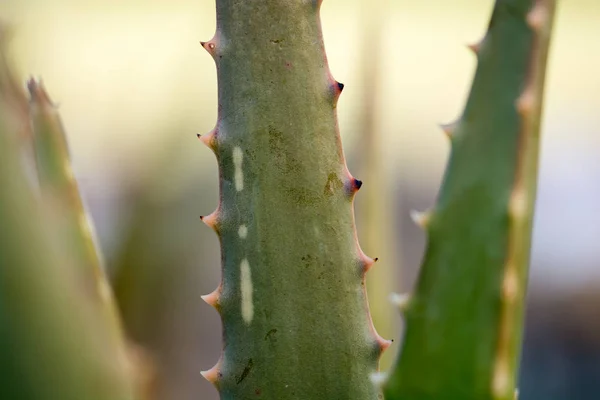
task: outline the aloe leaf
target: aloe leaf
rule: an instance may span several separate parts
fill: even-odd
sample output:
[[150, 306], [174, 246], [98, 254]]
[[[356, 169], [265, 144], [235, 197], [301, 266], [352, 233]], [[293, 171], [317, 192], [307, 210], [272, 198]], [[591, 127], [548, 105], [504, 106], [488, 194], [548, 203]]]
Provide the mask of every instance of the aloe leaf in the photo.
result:
[[31, 79], [28, 83], [30, 98], [30, 115], [32, 123], [33, 143], [40, 193], [45, 212], [51, 220], [55, 233], [55, 245], [62, 247], [72, 267], [80, 269], [83, 283], [88, 289], [91, 298], [96, 301], [107, 323], [111, 327], [114, 344], [125, 353], [126, 347], [120, 318], [111, 287], [105, 272], [93, 225], [84, 205], [73, 170], [67, 139], [57, 108], [52, 102], [41, 82]]
[[452, 146], [450, 159], [436, 206], [428, 213], [417, 216], [416, 220], [426, 229], [429, 241], [416, 288], [408, 301], [402, 301], [407, 326], [402, 351], [395, 368], [384, 387], [387, 400], [477, 400], [514, 400], [522, 336], [524, 307], [527, 283], [533, 213], [535, 200], [541, 117], [545, 72], [556, 0], [497, 0], [485, 38], [473, 48], [479, 63], [464, 113], [457, 123], [445, 127]]
[[[21, 111], [15, 109], [12, 94], [4, 89], [8, 86], [3, 81], [0, 87], [0, 196], [0, 290], [0, 398], [33, 400], [52, 399], [131, 400], [133, 396], [128, 374], [129, 367], [123, 356], [110, 345], [110, 335], [87, 296], [81, 289], [78, 274], [74, 274], [62, 252], [53, 245], [52, 236], [56, 234], [32, 188], [32, 181], [25, 175], [20, 139], [18, 133], [23, 123]], [[11, 76], [5, 71], [0, 71], [0, 77]], [[4, 62], [0, 69], [7, 66]]]
[[292, 0], [217, 0], [217, 31], [213, 39], [202, 44], [215, 60], [218, 74], [219, 114], [215, 130], [201, 139], [216, 153], [220, 173], [220, 203], [216, 211], [202, 220], [219, 234], [222, 253], [222, 285], [204, 299], [219, 310], [223, 323], [224, 348], [221, 360], [203, 375], [217, 386], [222, 399], [377, 399], [379, 393], [369, 378], [376, 370], [380, 354], [389, 343], [380, 338], [372, 326], [366, 299], [365, 273], [376, 261], [363, 254], [357, 243], [353, 213], [353, 197], [362, 184], [347, 171], [337, 126], [336, 105], [343, 86], [331, 77], [324, 50], [319, 17], [320, 1]]

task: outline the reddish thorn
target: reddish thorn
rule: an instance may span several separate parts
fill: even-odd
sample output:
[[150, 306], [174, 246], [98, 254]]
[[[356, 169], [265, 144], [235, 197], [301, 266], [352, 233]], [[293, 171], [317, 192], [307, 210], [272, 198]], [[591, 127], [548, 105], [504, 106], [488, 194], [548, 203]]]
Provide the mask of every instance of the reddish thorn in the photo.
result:
[[217, 132], [216, 128], [204, 135], [198, 134], [198, 138], [208, 147], [215, 152], [216, 146], [216, 138]]
[[204, 301], [211, 306], [215, 308], [217, 308], [219, 303], [220, 291], [220, 287], [215, 290], [209, 294], [201, 296], [202, 300]]
[[222, 361], [220, 358], [219, 360], [215, 366], [214, 366], [210, 369], [205, 371], [201, 371], [201, 375], [208, 381], [214, 385], [216, 386], [218, 383], [221, 376], [221, 372], [220, 372]]
[[345, 85], [343, 83], [339, 82], [337, 82], [337, 86], [339, 90], [339, 92], [343, 92], [341, 91], [343, 90]]
[[355, 178], [348, 172], [347, 171], [348, 177], [348, 179], [344, 185], [346, 189], [346, 191], [349, 196], [353, 196], [362, 186], [363, 182], [362, 181]]
[[393, 341], [391, 340], [387, 340], [379, 336], [377, 339], [379, 345], [382, 353], [388, 349], [391, 345]]
[[467, 46], [476, 56], [480, 53], [485, 37], [483, 39], [478, 42], [470, 44], [467, 45]]
[[361, 260], [363, 264], [363, 268], [365, 273], [369, 271], [378, 260], [378, 258], [374, 258], [374, 259], [368, 256], [361, 250], [359, 250], [359, 257]]
[[201, 42], [202, 47], [206, 50], [214, 57], [215, 53], [216, 45], [213, 41], [203, 42], [201, 40], [200, 44]]

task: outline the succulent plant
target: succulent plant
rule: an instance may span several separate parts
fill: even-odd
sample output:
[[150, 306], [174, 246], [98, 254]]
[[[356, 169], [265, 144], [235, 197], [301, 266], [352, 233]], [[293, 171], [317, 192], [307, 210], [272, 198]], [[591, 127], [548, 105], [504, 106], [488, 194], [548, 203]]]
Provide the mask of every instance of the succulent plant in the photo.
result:
[[[109, 399], [128, 400], [133, 399], [135, 389], [131, 382], [130, 366], [126, 358], [124, 345], [116, 340], [115, 321], [108, 318], [94, 285], [90, 291], [88, 278], [93, 270], [80, 268], [75, 249], [78, 245], [74, 235], [67, 235], [63, 225], [54, 223], [64, 220], [50, 214], [58, 209], [46, 207], [45, 200], [52, 201], [35, 190], [35, 179], [27, 174], [26, 143], [39, 140], [37, 133], [32, 135], [27, 118], [29, 114], [25, 96], [14, 81], [3, 56], [0, 68], [0, 156], [2, 163], [0, 174], [0, 217], [3, 227], [0, 231], [0, 360], [1, 383], [0, 397], [8, 399]], [[31, 86], [35, 91], [31, 108], [51, 106], [38, 96], [42, 90], [32, 82]], [[68, 158], [60, 156], [60, 167], [68, 168]], [[70, 213], [82, 211], [69, 202]], [[47, 131], [48, 135], [58, 135], [58, 131]], [[101, 285], [101, 275], [96, 275], [97, 283]], [[110, 287], [104, 286], [103, 290], [110, 292]]]
[[[556, 0], [496, 0], [486, 36], [472, 48], [479, 63], [466, 107], [458, 122], [443, 126], [451, 144], [451, 155], [437, 203], [430, 212], [413, 214], [415, 221], [427, 231], [429, 241], [416, 287], [411, 295], [392, 295], [393, 302], [402, 310], [407, 324], [401, 351], [392, 372], [379, 374], [378, 359], [391, 342], [378, 335], [369, 315], [365, 278], [378, 259], [362, 253], [355, 226], [353, 200], [362, 183], [348, 171], [338, 129], [337, 103], [344, 86], [330, 74], [321, 31], [319, 0], [217, 0], [217, 31], [212, 39], [201, 44], [216, 62], [218, 81], [218, 119], [214, 130], [198, 137], [215, 153], [219, 169], [219, 205], [213, 213], [200, 219], [217, 233], [221, 246], [222, 281], [218, 288], [202, 298], [219, 312], [223, 323], [223, 355], [213, 368], [201, 374], [218, 388], [222, 400], [260, 399], [429, 400], [513, 400], [520, 353], [537, 173], [544, 80]], [[5, 227], [0, 232], [0, 343], [1, 398], [37, 399], [146, 400], [153, 396], [139, 380], [139, 366], [134, 361], [71, 168], [67, 142], [58, 114], [41, 84], [31, 79], [29, 104], [2, 57], [0, 67], [0, 219]], [[120, 285], [135, 285], [136, 271], [124, 271], [118, 280]], [[125, 287], [120, 296], [131, 295]], [[34, 163], [35, 174], [26, 168]]]
[[224, 350], [222, 358], [212, 370], [203, 375], [217, 386], [223, 399], [259, 398], [288, 399], [336, 398], [357, 399], [377, 398], [377, 391], [368, 377], [376, 370], [378, 357], [388, 345], [374, 330], [368, 313], [364, 279], [366, 271], [377, 261], [363, 254], [357, 242], [352, 207], [354, 196], [362, 184], [348, 172], [341, 147], [336, 118], [336, 104], [344, 85], [332, 79], [325, 56], [319, 19], [320, 1], [264, 1], [251, 3], [236, 0], [217, 2], [217, 31], [213, 39], [201, 45], [216, 59], [219, 89], [219, 115], [215, 130], [201, 138], [216, 154], [220, 173], [220, 203], [218, 209], [202, 220], [219, 234], [222, 252], [223, 278], [221, 286], [204, 299], [219, 310], [223, 323]]

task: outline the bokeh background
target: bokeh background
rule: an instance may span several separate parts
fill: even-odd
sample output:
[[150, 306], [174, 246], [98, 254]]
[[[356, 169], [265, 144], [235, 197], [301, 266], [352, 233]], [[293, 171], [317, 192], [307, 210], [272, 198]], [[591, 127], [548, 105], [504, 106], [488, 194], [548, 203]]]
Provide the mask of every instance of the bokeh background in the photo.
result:
[[[218, 195], [216, 162], [211, 152], [197, 141], [195, 134], [209, 131], [215, 125], [217, 105], [216, 72], [212, 60], [197, 43], [212, 37], [215, 27], [215, 0], [0, 0], [0, 18], [13, 28], [9, 51], [19, 77], [40, 76], [59, 107], [68, 132], [75, 171], [93, 219], [131, 338], [150, 350], [156, 366], [155, 399], [218, 399], [216, 392], [198, 373], [212, 366], [220, 354], [220, 323], [217, 313], [200, 300], [200, 295], [211, 292], [220, 281], [218, 238], [197, 217], [215, 210]], [[453, 121], [462, 111], [476, 63], [465, 45], [483, 37], [492, 7], [493, 0], [325, 0], [322, 10], [324, 35], [332, 74], [347, 85], [338, 105], [341, 132], [350, 169], [365, 182], [356, 202], [359, 235], [365, 252], [381, 260], [368, 279], [375, 324], [384, 337], [399, 339], [402, 322], [386, 301], [389, 292], [410, 290], [416, 277], [425, 242], [424, 234], [410, 222], [409, 211], [433, 205], [448, 154], [448, 142], [436, 124]], [[600, 398], [600, 133], [600, 3], [596, 0], [563, 0], [559, 6], [549, 66], [525, 344], [519, 398], [527, 400], [583, 400]], [[382, 362], [386, 369], [398, 349], [398, 339]]]

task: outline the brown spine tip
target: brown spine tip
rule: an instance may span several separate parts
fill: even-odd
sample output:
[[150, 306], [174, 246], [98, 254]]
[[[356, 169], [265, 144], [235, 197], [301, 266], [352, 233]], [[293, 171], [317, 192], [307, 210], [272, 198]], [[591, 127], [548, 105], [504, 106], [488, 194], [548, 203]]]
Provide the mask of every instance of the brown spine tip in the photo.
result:
[[342, 83], [336, 81], [331, 75], [329, 75], [330, 83], [330, 90], [333, 96], [334, 107], [334, 109], [345, 85]]
[[358, 191], [362, 187], [363, 183], [362, 181], [355, 178], [348, 172], [347, 173], [348, 176], [344, 184], [345, 189], [347, 194], [350, 198], [354, 198], [353, 197]]

